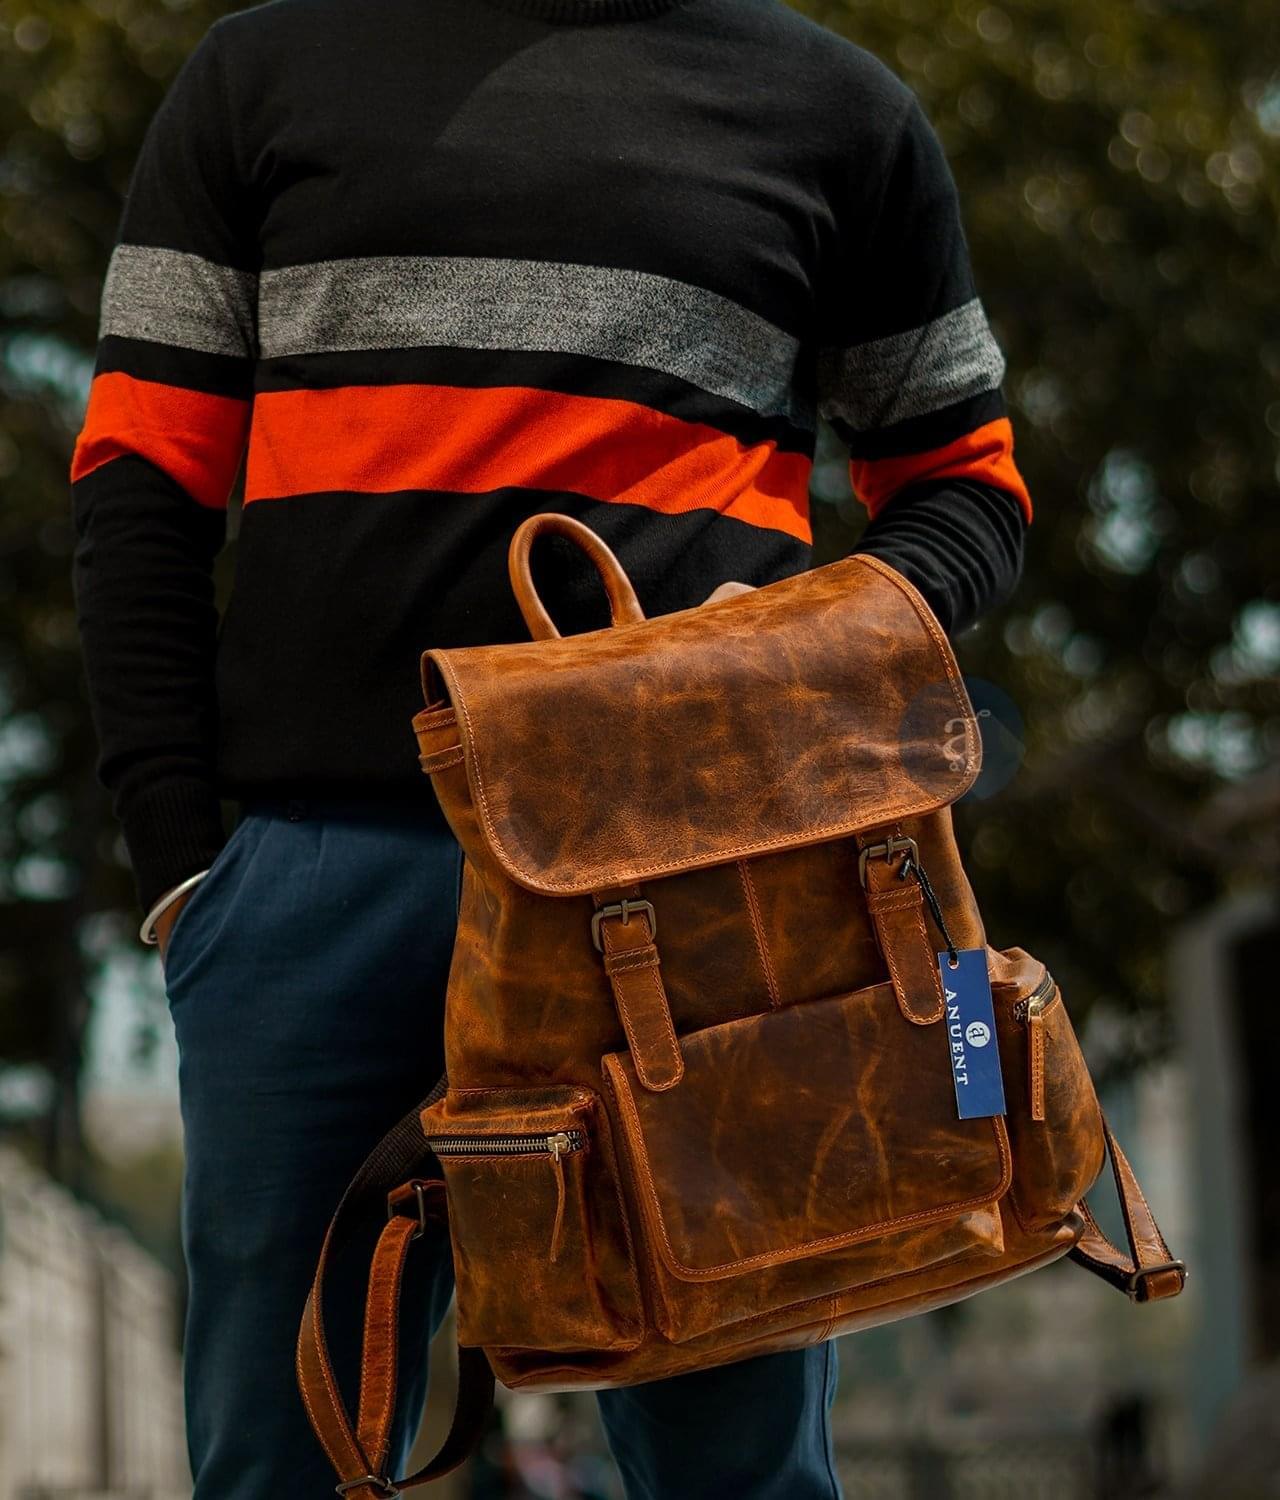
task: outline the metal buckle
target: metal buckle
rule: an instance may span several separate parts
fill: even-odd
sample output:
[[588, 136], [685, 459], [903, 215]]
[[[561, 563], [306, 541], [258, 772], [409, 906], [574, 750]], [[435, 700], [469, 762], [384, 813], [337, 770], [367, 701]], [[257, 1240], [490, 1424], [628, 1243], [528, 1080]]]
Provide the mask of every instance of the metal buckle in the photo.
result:
[[373, 1488], [383, 1500], [395, 1500], [403, 1493], [389, 1479], [371, 1474], [367, 1474], [335, 1486], [336, 1494], [343, 1495], [366, 1486]]
[[[418, 1213], [418, 1227], [410, 1238], [415, 1240], [425, 1234], [427, 1226], [427, 1218], [425, 1201], [424, 1184], [415, 1180], [412, 1185], [416, 1201]], [[388, 1219], [400, 1216], [398, 1208], [388, 1202]], [[393, 1494], [400, 1494], [397, 1489]]]
[[872, 857], [882, 857], [889, 859], [898, 853], [908, 853], [913, 862], [918, 863], [918, 849], [915, 839], [908, 837], [890, 837], [885, 842], [868, 845], [862, 848], [859, 853], [858, 870], [861, 885], [865, 888], [867, 884], [866, 871], [867, 860]]
[[1134, 1301], [1150, 1300], [1139, 1296], [1139, 1283], [1144, 1278], [1167, 1271], [1176, 1270], [1180, 1272], [1185, 1283], [1186, 1271], [1185, 1262], [1179, 1259], [1172, 1259], [1144, 1267], [1138, 1268], [1128, 1276], [1125, 1290], [1130, 1299]]
[[605, 918], [619, 916], [625, 926], [629, 921], [633, 912], [642, 912], [647, 916], [651, 940], [656, 938], [656, 914], [652, 903], [647, 900], [633, 900], [623, 899], [619, 903], [607, 905], [596, 909], [592, 916], [591, 927], [592, 942], [598, 952], [604, 953], [604, 946], [601, 932], [601, 923]]

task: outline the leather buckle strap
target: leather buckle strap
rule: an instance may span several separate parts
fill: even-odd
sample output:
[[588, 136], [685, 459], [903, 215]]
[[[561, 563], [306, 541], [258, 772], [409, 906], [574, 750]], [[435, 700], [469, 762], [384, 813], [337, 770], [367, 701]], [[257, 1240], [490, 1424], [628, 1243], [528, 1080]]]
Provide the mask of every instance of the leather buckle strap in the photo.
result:
[[870, 858], [884, 858], [890, 861], [896, 854], [908, 854], [913, 862], [918, 863], [918, 847], [914, 838], [902, 836], [890, 836], [884, 841], [863, 846], [859, 851], [858, 868], [860, 883], [865, 890], [868, 884], [867, 871], [867, 863]]
[[1139, 1302], [1150, 1300], [1143, 1283], [1145, 1278], [1168, 1271], [1178, 1271], [1185, 1280], [1186, 1270], [1185, 1262], [1180, 1259], [1170, 1259], [1157, 1263], [1138, 1267], [1127, 1277], [1127, 1284], [1124, 1289], [1132, 1301]]
[[944, 1019], [945, 1001], [937, 958], [937, 947], [926, 926], [924, 884], [919, 880], [906, 881], [904, 877], [919, 866], [918, 845], [913, 838], [896, 833], [880, 839], [873, 838], [860, 846], [858, 860], [859, 879], [866, 894], [866, 907], [900, 1012], [913, 1025], [930, 1025]]
[[605, 953], [605, 944], [601, 928], [602, 923], [606, 918], [619, 917], [624, 925], [629, 923], [632, 913], [642, 913], [648, 918], [650, 942], [656, 939], [657, 926], [655, 909], [650, 901], [641, 899], [624, 899], [618, 902], [599, 907], [594, 911], [591, 922], [592, 942], [598, 952]]
[[661, 1091], [675, 1086], [683, 1077], [684, 1065], [660, 969], [660, 958], [655, 940], [656, 912], [637, 885], [592, 893], [597, 904], [591, 923], [592, 940], [603, 958], [603, 967], [611, 988], [639, 1082], [646, 1090]]
[[343, 1495], [368, 1486], [382, 1500], [395, 1500], [404, 1493], [394, 1485], [389, 1479], [371, 1474], [367, 1474], [339, 1484], [335, 1488], [336, 1494]]

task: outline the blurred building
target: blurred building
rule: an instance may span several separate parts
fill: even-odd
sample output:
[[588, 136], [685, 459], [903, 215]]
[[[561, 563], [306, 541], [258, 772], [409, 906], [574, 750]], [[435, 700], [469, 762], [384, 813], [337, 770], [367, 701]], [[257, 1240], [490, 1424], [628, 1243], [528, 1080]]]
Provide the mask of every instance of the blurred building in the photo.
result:
[[0, 1148], [0, 1500], [190, 1500], [190, 1481], [185, 1451], [179, 1358], [176, 1343], [176, 1293], [171, 1276], [131, 1240], [7, 1148]]

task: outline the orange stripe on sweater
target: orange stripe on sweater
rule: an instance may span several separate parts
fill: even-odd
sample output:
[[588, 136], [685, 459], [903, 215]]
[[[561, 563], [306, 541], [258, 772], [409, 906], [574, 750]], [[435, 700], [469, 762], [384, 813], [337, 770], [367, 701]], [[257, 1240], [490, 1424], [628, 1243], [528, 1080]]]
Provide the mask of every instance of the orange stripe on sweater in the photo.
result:
[[1029, 523], [1032, 516], [1032, 503], [1024, 481], [1014, 462], [1012, 426], [1008, 417], [1001, 417], [973, 430], [946, 445], [922, 452], [868, 460], [852, 460], [849, 469], [854, 492], [872, 517], [904, 486], [930, 478], [961, 477], [989, 483], [1010, 491], [1021, 505]]
[[84, 421], [73, 451], [70, 476], [75, 482], [115, 458], [133, 454], [154, 463], [201, 504], [214, 509], [226, 507], [244, 449], [252, 405], [247, 400], [210, 394], [135, 377], [119, 371], [99, 373], [92, 381]]
[[747, 447], [723, 432], [623, 400], [549, 392], [527, 387], [470, 388], [408, 384], [258, 393], [246, 472], [246, 501], [325, 491], [387, 492], [421, 489], [483, 494], [506, 486], [571, 492], [602, 501], [636, 504], [671, 515], [705, 508], [809, 541], [808, 488], [811, 460], [805, 455], [777, 451], [772, 442]]

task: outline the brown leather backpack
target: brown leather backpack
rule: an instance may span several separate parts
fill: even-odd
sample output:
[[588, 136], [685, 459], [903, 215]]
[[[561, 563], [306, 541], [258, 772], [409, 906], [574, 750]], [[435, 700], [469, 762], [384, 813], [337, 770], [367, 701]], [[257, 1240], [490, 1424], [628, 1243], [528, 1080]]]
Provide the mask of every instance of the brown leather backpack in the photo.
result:
[[[425, 708], [412, 718], [422, 763], [465, 854], [460, 916], [446, 1003], [447, 1076], [367, 1160], [331, 1225], [299, 1335], [298, 1376], [312, 1422], [348, 1494], [367, 1500], [440, 1476], [465, 1458], [487, 1413], [495, 1374], [510, 1388], [557, 1390], [627, 1385], [821, 1340], [947, 1304], [1069, 1255], [1142, 1303], [1178, 1294], [1185, 1282], [1105, 1121], [1057, 983], [1023, 948], [991, 949], [955, 844], [950, 809], [980, 771], [978, 725], [948, 641], [918, 591], [881, 560], [858, 555], [716, 603], [647, 621], [617, 560], [596, 534], [564, 515], [529, 519], [511, 543], [511, 578], [533, 642], [422, 653]], [[403, 1480], [384, 1476], [395, 1387], [397, 1294], [407, 1251], [429, 1224], [447, 1219], [456, 1274], [461, 1388], [453, 1432], [431, 1464]], [[370, 1281], [359, 1415], [350, 1421], [324, 1347], [321, 1290], [329, 1260], [370, 1205], [387, 1214]], [[1005, 1112], [960, 1119], [953, 1076], [958, 1038], [941, 979], [959, 949], [986, 957]], [[549, 531], [577, 541], [604, 578], [614, 627], [562, 640], [528, 573], [532, 540]], [[1124, 1213], [1129, 1252], [1106, 1240], [1083, 1200], [1109, 1154]]]

